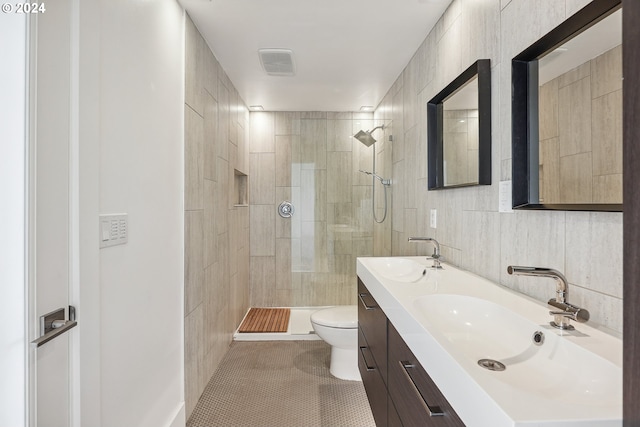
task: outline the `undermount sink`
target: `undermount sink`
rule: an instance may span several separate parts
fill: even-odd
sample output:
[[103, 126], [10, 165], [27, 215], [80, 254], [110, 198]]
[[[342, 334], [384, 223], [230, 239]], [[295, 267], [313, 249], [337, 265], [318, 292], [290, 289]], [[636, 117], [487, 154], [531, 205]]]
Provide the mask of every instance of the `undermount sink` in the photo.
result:
[[414, 302], [415, 308], [433, 333], [441, 338], [441, 343], [453, 354], [466, 359], [471, 369], [484, 370], [477, 362], [484, 358], [504, 364], [504, 371], [486, 371], [493, 379], [509, 386], [521, 393], [537, 395], [537, 397], [557, 399], [567, 403], [601, 406], [613, 405], [622, 400], [622, 380], [619, 368], [612, 363], [563, 338], [550, 329], [535, 323], [513, 311], [493, 302], [470, 296], [451, 294], [435, 294], [419, 297]]
[[400, 282], [411, 283], [417, 282], [428, 274], [428, 269], [426, 266], [408, 258], [390, 257], [378, 257], [370, 259], [370, 263], [375, 272], [387, 279]]

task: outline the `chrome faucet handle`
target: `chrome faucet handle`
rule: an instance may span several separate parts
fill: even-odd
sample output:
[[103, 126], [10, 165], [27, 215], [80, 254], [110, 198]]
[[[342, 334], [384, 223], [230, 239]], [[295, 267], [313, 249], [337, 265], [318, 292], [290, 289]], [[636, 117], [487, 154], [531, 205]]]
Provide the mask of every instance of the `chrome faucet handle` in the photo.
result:
[[432, 257], [433, 261], [431, 268], [436, 269], [443, 269], [442, 265], [440, 264], [440, 260], [442, 259], [440, 255], [438, 255]]
[[433, 261], [433, 263], [432, 268], [437, 269], [441, 269], [443, 268], [440, 263], [440, 262], [444, 260], [444, 258], [441, 254], [433, 252], [435, 253], [430, 257]]
[[587, 310], [579, 310], [575, 312], [561, 311], [549, 311], [550, 315], [558, 316], [558, 315], [578, 322], [579, 323], [585, 323], [589, 317], [588, 313], [583, 315]]
[[570, 323], [570, 319], [580, 323], [584, 323], [589, 320], [590, 314], [587, 310], [568, 303], [562, 303], [558, 302], [554, 299], [550, 299], [547, 303], [551, 306], [560, 309], [555, 311], [549, 311], [549, 314], [554, 316], [554, 320], [551, 325], [560, 329], [567, 330], [572, 330], [575, 328]]
[[559, 303], [552, 298], [548, 303], [550, 306], [560, 309], [556, 311], [550, 311], [549, 314], [556, 316], [561, 316], [565, 318], [571, 319], [579, 323], [584, 323], [588, 321], [590, 317], [590, 313], [587, 310], [568, 303]]

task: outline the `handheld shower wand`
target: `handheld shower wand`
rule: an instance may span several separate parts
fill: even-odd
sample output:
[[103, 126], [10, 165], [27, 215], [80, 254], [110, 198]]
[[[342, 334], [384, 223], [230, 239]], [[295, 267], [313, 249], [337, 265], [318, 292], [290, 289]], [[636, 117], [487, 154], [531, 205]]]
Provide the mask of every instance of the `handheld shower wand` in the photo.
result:
[[376, 217], [375, 204], [375, 188], [373, 188], [372, 204], [372, 208], [373, 218], [376, 223], [383, 223], [386, 218], [388, 206], [387, 205], [387, 189], [391, 184], [391, 179], [385, 179], [381, 177], [373, 172], [364, 171], [360, 169], [359, 172], [369, 175], [378, 180], [382, 183], [384, 190], [384, 213], [382, 219], [380, 220]]
[[391, 180], [389, 179], [385, 179], [376, 174], [372, 172], [367, 171], [360, 169], [359, 172], [372, 176], [377, 179], [385, 186], [390, 186], [391, 184]]

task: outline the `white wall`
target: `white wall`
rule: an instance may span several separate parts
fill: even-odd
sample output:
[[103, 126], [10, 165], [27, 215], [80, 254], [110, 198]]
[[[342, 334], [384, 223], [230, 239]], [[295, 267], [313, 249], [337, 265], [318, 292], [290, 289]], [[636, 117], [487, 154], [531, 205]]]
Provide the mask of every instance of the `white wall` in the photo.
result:
[[25, 184], [26, 108], [27, 45], [26, 18], [21, 15], [4, 14], [0, 14], [0, 48], [3, 64], [0, 68], [0, 93], [2, 94], [0, 106], [0, 127], [2, 134], [0, 150], [0, 223], [4, 226], [0, 227], [0, 324], [3, 328], [0, 337], [0, 426], [20, 426], [25, 424], [25, 380], [26, 336], [24, 327], [25, 313], [25, 255], [24, 250], [25, 222]]
[[[85, 323], [80, 340], [81, 425], [112, 427], [128, 426], [153, 427], [184, 424], [183, 337], [183, 192], [184, 14], [176, 1], [83, 0], [80, 5], [80, 215], [80, 242], [81, 252], [80, 285], [76, 293]], [[98, 213], [126, 212], [129, 216], [129, 239], [127, 244], [98, 250]]]

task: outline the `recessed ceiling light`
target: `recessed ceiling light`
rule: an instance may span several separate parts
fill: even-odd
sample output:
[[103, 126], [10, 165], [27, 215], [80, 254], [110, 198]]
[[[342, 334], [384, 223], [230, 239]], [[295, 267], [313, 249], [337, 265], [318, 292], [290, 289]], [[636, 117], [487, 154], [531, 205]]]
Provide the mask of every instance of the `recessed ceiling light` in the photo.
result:
[[264, 107], [261, 105], [252, 105], [248, 107], [250, 111], [264, 111]]
[[374, 107], [372, 106], [361, 106], [360, 109], [360, 111], [374, 111]]

